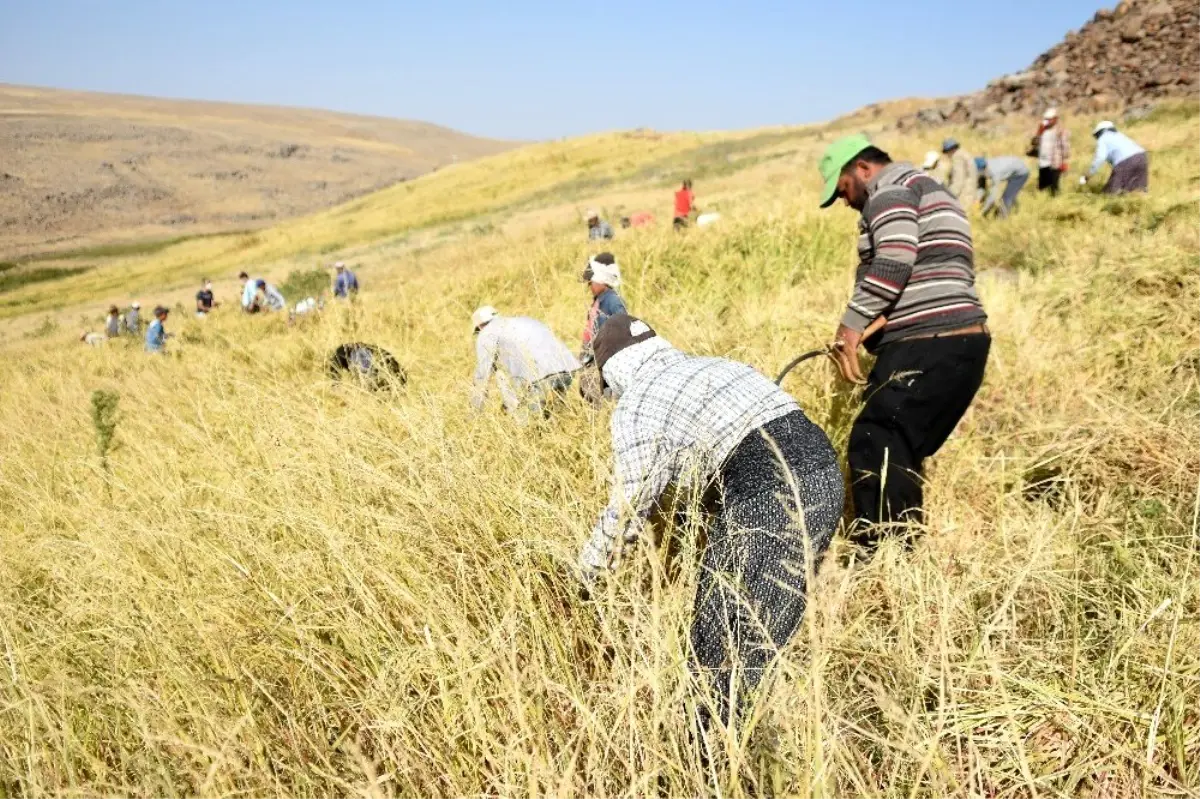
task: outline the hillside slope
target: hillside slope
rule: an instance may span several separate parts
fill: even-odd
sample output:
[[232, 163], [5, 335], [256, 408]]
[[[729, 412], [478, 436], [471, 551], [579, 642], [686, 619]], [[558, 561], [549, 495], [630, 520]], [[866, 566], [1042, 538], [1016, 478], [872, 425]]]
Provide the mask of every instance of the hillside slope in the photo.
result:
[[216, 231], [254, 228], [326, 207], [457, 161], [465, 161], [509, 148], [512, 143], [481, 139], [432, 124], [313, 110], [174, 100], [0, 85], [0, 258], [126, 240], [185, 236]]
[[[2, 310], [40, 323], [5, 342], [0, 375], [0, 795], [391, 796], [1196, 796], [1200, 789], [1200, 550], [1196, 549], [1198, 245], [1196, 104], [1166, 107], [1128, 128], [1152, 153], [1151, 195], [1119, 198], [1072, 190], [1052, 199], [1028, 189], [1010, 220], [973, 220], [980, 290], [994, 338], [987, 377], [973, 408], [929, 467], [928, 525], [912, 550], [890, 541], [867, 563], [839, 538], [812, 584], [804, 628], [784, 653], [744, 737], [717, 736], [717, 757], [703, 763], [689, 731], [688, 627], [695, 595], [699, 541], [690, 530], [663, 529], [678, 551], [641, 541], [593, 603], [578, 600], [574, 558], [608, 496], [608, 408], [591, 409], [573, 391], [550, 423], [520, 426], [495, 405], [471, 414], [472, 308], [482, 303], [542, 319], [574, 348], [590, 301], [577, 276], [589, 252], [578, 212], [593, 203], [612, 219], [633, 208], [655, 211], [659, 221], [606, 242], [622, 263], [625, 301], [671, 342], [690, 352], [735, 357], [771, 375], [796, 354], [830, 340], [855, 273], [856, 215], [842, 206], [820, 211], [815, 160], [834, 131], [823, 128], [698, 136], [611, 135], [542, 145], [458, 166], [258, 234], [193, 241], [19, 290]], [[297, 321], [237, 313], [232, 270], [247, 265], [276, 280], [338, 256], [359, 265], [360, 299]], [[149, 356], [129, 337], [94, 349], [78, 342], [81, 309], [92, 325], [109, 297], [175, 304], [167, 357]], [[843, 453], [860, 397], [815, 360], [797, 370], [784, 385]], [[411, 378], [404, 391], [378, 395], [327, 379], [323, 360], [341, 341], [371, 341], [397, 354]], [[677, 233], [670, 228], [671, 188], [690, 173], [700, 207], [723, 214], [717, 225]], [[200, 270], [215, 271], [222, 308], [202, 321], [185, 312]], [[102, 459], [94, 391], [119, 395], [113, 447]], [[968, 149], [1014, 152], [1025, 138], [953, 128]], [[897, 157], [921, 157], [931, 136], [883, 131], [876, 140]]]
[[[528, 213], [543, 218], [551, 209], [556, 221], [578, 217], [588, 202], [598, 202], [614, 212], [618, 210], [608, 199], [623, 192], [644, 192], [647, 186], [668, 187], [687, 174], [702, 179], [730, 174], [763, 161], [771, 161], [815, 145], [821, 132], [813, 127], [744, 132], [659, 134], [649, 131], [614, 133], [536, 144], [469, 163], [455, 165], [332, 208], [259, 231], [190, 239], [147, 253], [122, 254], [119, 249], [95, 250], [13, 266], [7, 274], [18, 287], [0, 293], [0, 318], [106, 299], [122, 303], [132, 296], [193, 282], [204, 274], [229, 280], [241, 267], [274, 274], [287, 267], [343, 257], [379, 241], [418, 246], [432, 237], [442, 241], [459, 233], [462, 226], [496, 225]], [[50, 282], [37, 279], [46, 274], [58, 277]]]

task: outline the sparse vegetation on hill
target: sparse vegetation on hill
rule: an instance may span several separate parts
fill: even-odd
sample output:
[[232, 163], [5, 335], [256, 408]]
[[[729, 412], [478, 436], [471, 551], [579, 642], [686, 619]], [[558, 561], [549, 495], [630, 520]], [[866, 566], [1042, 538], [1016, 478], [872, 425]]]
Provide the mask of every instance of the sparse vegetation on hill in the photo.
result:
[[[695, 542], [687, 538], [669, 570], [664, 549], [643, 545], [596, 604], [576, 601], [572, 563], [608, 488], [607, 416], [577, 400], [549, 425], [518, 428], [496, 409], [472, 418], [466, 398], [472, 359], [469, 313], [480, 302], [539, 317], [572, 343], [584, 323], [582, 204], [658, 212], [656, 228], [617, 232], [628, 306], [684, 350], [737, 357], [768, 373], [831, 335], [853, 279], [855, 225], [849, 210], [818, 211], [815, 161], [830, 130], [797, 130], [721, 150], [721, 137], [608, 136], [535, 147], [457, 167], [266, 232], [183, 243], [4, 295], [0, 455], [0, 793], [7, 795], [779, 795], [1194, 796], [1200, 789], [1200, 568], [1196, 526], [1200, 389], [1197, 107], [1128, 128], [1152, 153], [1151, 195], [1112, 199], [1076, 191], [1052, 200], [1027, 190], [1013, 219], [975, 222], [981, 292], [996, 340], [987, 380], [973, 409], [932, 467], [928, 533], [912, 553], [890, 544], [864, 565], [837, 542], [812, 590], [809, 614], [745, 737], [721, 741], [722, 755], [707, 771], [687, 739], [685, 641], [695, 575]], [[203, 321], [172, 315], [168, 358], [145, 356], [138, 341], [82, 347], [73, 319], [116, 296], [189, 295], [201, 273], [223, 276], [251, 265], [278, 282], [319, 258], [354, 260], [364, 291], [355, 307], [333, 306], [309, 325], [240, 316], [227, 307]], [[395, 353], [410, 378], [403, 393], [382, 396], [325, 380], [324, 359], [339, 342], [369, 340]], [[842, 450], [857, 400], [819, 362], [801, 367], [785, 385]], [[667, 186], [697, 147], [720, 163], [697, 188], [697, 205], [723, 214], [715, 227], [672, 233]], [[100, 466], [90, 404], [94, 391], [120, 392], [119, 444]], [[956, 129], [963, 146], [987, 154], [1020, 153], [1028, 133], [991, 138]], [[878, 142], [898, 157], [919, 158], [931, 142], [886, 132]], [[44, 321], [57, 301], [65, 324], [26, 338], [15, 331]], [[1067, 118], [1080, 143], [1091, 120]]]
[[257, 228], [321, 209], [445, 166], [508, 149], [512, 143], [481, 139], [427, 123], [300, 109], [183, 101], [0, 85], [0, 257], [10, 258], [109, 245], [140, 246], [206, 233]]

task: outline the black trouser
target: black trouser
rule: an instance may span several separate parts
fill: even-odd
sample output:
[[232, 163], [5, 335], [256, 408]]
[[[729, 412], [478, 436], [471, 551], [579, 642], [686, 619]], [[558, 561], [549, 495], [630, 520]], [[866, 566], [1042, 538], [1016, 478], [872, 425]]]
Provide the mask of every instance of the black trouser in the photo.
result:
[[876, 524], [908, 521], [923, 522], [923, 461], [937, 452], [967, 410], [982, 382], [991, 341], [987, 333], [896, 341], [883, 347], [869, 376], [864, 405], [851, 430], [848, 458], [852, 482], [851, 492], [857, 519], [855, 539], [864, 544], [874, 543], [883, 531]]
[[1059, 184], [1062, 172], [1058, 169], [1053, 167], [1040, 167], [1038, 175], [1038, 190], [1049, 190], [1052, 196], [1056, 196], [1059, 191]]

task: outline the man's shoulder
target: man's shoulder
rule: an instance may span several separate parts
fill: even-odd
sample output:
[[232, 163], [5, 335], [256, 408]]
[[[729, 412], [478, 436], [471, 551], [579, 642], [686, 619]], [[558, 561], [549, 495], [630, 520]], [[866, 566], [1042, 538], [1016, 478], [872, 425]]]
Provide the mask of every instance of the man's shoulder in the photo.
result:
[[599, 298], [598, 302], [600, 310], [609, 315], [625, 311], [625, 304], [623, 300], [615, 290], [610, 289], [602, 294]]
[[759, 373], [752, 367], [741, 362], [717, 356], [698, 356], [691, 355], [666, 363], [656, 376], [656, 382], [675, 386], [684, 391], [699, 387], [702, 393], [708, 394], [712, 379], [726, 382], [730, 379]]
[[880, 186], [869, 198], [863, 215], [868, 217], [898, 205], [920, 206], [943, 197], [948, 200], [954, 200], [945, 185], [921, 170], [909, 169], [897, 174], [894, 180]]
[[[524, 316], [504, 317], [496, 321], [504, 323], [497, 328], [497, 332], [503, 335], [527, 336], [532, 335], [552, 334], [551, 330], [540, 320]], [[494, 327], [494, 323], [484, 330]]]
[[903, 206], [915, 206], [923, 190], [928, 190], [928, 185], [941, 186], [937, 181], [927, 175], [914, 170], [910, 172], [897, 173], [894, 179], [879, 183], [869, 195], [863, 208], [862, 215], [868, 221], [884, 211]]

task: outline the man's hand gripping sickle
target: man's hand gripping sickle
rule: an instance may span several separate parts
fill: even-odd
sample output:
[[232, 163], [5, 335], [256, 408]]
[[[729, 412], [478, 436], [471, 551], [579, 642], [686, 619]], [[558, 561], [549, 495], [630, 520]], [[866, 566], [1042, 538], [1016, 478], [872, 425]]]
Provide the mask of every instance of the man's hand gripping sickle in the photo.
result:
[[829, 348], [830, 357], [834, 360], [841, 375], [846, 381], [861, 385], [866, 383], [860, 367], [858, 350], [861, 343], [886, 325], [888, 319], [881, 315], [874, 320], [861, 334], [844, 325], [839, 325], [835, 335], [835, 339]]

